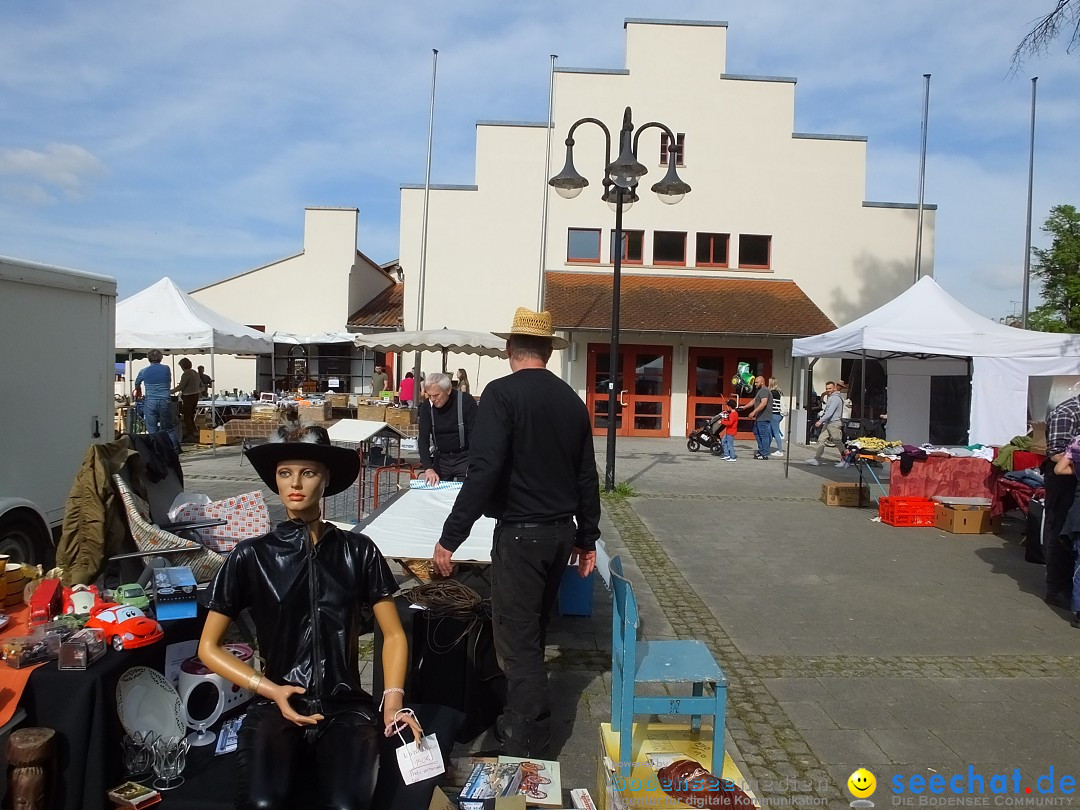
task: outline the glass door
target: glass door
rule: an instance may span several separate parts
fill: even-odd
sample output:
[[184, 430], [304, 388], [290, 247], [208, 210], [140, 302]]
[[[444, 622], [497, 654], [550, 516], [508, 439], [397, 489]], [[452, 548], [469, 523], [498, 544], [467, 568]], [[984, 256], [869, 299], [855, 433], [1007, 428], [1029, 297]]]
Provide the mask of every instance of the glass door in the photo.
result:
[[[693, 347], [689, 350], [688, 365], [686, 434], [705, 424], [708, 419], [720, 412], [722, 403], [728, 399], [735, 399], [739, 406], [751, 401], [748, 397], [735, 395], [732, 380], [741, 362], [748, 363], [751, 374], [764, 376], [767, 380], [771, 374], [771, 352], [764, 350]], [[740, 418], [736, 437], [746, 439], [754, 438], [752, 420]]]
[[592, 343], [589, 347], [587, 372], [588, 386], [587, 403], [592, 420], [594, 435], [604, 435], [608, 427], [609, 386], [614, 384], [616, 395], [615, 422], [617, 435], [667, 437], [670, 429], [671, 371], [672, 347], [620, 346], [620, 356], [614, 376], [609, 370], [610, 346]]

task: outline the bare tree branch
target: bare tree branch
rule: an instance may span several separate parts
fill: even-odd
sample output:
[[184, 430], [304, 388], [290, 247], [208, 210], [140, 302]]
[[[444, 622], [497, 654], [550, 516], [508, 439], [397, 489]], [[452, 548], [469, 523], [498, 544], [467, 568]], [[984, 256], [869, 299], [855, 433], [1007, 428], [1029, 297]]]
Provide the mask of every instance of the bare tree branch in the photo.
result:
[[1055, 6], [1053, 10], [1035, 20], [1032, 28], [1021, 41], [1015, 50], [1012, 59], [1012, 72], [1017, 72], [1023, 64], [1026, 57], [1044, 54], [1053, 42], [1064, 32], [1069, 32], [1065, 52], [1070, 53], [1080, 46], [1080, 0], [1055, 0]]

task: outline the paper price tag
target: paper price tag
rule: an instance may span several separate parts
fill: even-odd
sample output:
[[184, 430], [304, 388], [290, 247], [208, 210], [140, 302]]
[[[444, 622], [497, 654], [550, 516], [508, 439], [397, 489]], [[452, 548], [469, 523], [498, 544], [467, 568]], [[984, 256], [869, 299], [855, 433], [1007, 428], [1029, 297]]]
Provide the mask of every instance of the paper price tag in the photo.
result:
[[396, 749], [396, 756], [404, 784], [409, 785], [436, 776], [445, 772], [445, 767], [440, 747], [435, 734], [423, 736], [420, 744], [411, 741]]

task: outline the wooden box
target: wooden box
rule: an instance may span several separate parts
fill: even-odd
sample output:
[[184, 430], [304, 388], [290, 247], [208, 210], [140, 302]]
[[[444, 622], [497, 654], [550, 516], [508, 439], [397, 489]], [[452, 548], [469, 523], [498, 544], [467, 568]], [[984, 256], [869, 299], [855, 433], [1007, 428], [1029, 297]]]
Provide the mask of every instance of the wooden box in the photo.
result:
[[356, 419], [361, 420], [382, 422], [386, 421], [385, 417], [387, 409], [385, 405], [358, 404], [357, 409]]
[[205, 428], [199, 429], [199, 445], [210, 445], [225, 446], [238, 443], [235, 437], [230, 437], [227, 431], [223, 429], [216, 430]]
[[301, 423], [316, 423], [330, 420], [332, 416], [332, 407], [329, 401], [318, 404], [306, 405], [299, 406], [298, 411], [298, 418]]
[[411, 409], [395, 408], [386, 408], [384, 420], [387, 424], [397, 427], [405, 427], [413, 424], [414, 413]]

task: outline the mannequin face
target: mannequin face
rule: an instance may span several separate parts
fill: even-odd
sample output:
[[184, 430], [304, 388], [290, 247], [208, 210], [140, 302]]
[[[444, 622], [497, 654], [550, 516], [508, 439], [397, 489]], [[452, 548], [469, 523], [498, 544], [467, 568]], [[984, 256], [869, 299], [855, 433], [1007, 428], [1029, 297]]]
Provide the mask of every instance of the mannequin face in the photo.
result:
[[278, 492], [290, 517], [312, 520], [319, 516], [321, 509], [320, 501], [328, 481], [328, 469], [319, 462], [304, 460], [289, 460], [278, 464], [276, 472]]

